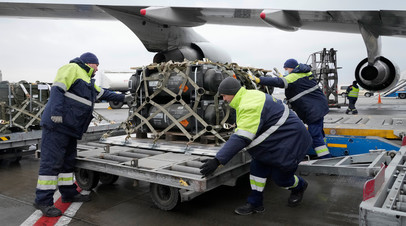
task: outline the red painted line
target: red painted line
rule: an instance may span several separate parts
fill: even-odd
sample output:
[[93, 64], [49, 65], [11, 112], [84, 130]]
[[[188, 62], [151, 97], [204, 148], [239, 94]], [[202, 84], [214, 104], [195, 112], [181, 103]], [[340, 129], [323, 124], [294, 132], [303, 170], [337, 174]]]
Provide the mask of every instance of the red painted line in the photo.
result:
[[[38, 221], [33, 225], [36, 226], [49, 226], [54, 225], [57, 223], [61, 216], [57, 217], [47, 217], [43, 215], [42, 217], [38, 219]], [[56, 208], [60, 209], [62, 211], [62, 215], [68, 209], [71, 204], [72, 203], [63, 203], [62, 200], [62, 195], [54, 204]], [[77, 191], [80, 192], [81, 192], [82, 189], [78, 186], [77, 187]]]

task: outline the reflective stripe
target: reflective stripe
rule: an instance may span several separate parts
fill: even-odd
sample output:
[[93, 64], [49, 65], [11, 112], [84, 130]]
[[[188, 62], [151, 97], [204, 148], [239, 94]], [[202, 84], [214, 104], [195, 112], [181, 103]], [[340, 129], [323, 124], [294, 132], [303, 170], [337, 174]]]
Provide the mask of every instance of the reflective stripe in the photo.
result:
[[318, 89], [319, 87], [320, 86], [316, 85], [315, 86], [309, 89], [305, 90], [298, 94], [288, 100], [288, 102], [293, 102], [303, 96]]
[[295, 181], [293, 185], [288, 187], [283, 187], [286, 189], [291, 189], [297, 187], [299, 182], [299, 178], [295, 175], [294, 176]]
[[330, 153], [326, 145], [321, 145], [323, 146], [319, 146], [315, 148], [315, 151], [318, 157], [319, 157], [330, 154]]
[[238, 130], [234, 133], [237, 135], [246, 137], [250, 139], [251, 141], [255, 136], [255, 134], [249, 132], [244, 130], [238, 129], [240, 130]]
[[61, 185], [73, 185], [74, 181], [73, 172], [71, 173], [60, 173], [58, 176], [58, 186]]
[[249, 149], [261, 143], [269, 136], [276, 131], [279, 127], [285, 123], [289, 115], [289, 109], [287, 105], [283, 104], [284, 106], [284, 110], [283, 114], [276, 124], [272, 126], [267, 130], [250, 143], [251, 144], [247, 146], [246, 149]]
[[63, 94], [67, 97], [77, 101], [84, 104], [89, 105], [87, 106], [92, 106], [92, 102], [86, 99], [74, 94], [70, 92], [65, 92], [65, 94]]
[[49, 176], [39, 175], [37, 185], [37, 189], [42, 190], [56, 190], [58, 182], [57, 176]]
[[104, 89], [101, 89], [99, 93], [96, 98], [97, 99], [99, 99], [104, 93]]
[[266, 183], [267, 178], [266, 180], [266, 178], [262, 178], [251, 175], [250, 176], [250, 181], [251, 189], [254, 190], [261, 192], [264, 190]]
[[288, 80], [287, 82], [286, 78], [282, 77], [281, 78], [284, 83], [284, 88], [286, 89], [288, 86]]
[[52, 86], [56, 86], [61, 88], [62, 89], [66, 92], [67, 90], [67, 88], [65, 84], [61, 82], [54, 82]]

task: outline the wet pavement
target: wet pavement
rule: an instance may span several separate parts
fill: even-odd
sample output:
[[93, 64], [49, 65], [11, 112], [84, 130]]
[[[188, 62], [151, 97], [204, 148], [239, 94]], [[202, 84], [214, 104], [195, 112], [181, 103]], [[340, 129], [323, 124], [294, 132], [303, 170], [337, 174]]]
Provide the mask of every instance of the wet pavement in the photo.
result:
[[[310, 175], [301, 175], [310, 183], [301, 205], [293, 208], [287, 206], [288, 190], [280, 189], [269, 180], [265, 190], [264, 205], [266, 209], [265, 213], [240, 216], [234, 213], [235, 208], [245, 203], [246, 198], [250, 191], [248, 176], [240, 177], [235, 187], [222, 186], [201, 195], [189, 201], [181, 203], [173, 211], [164, 211], [155, 207], [149, 195], [149, 184], [145, 182], [137, 182], [131, 179], [121, 178], [113, 185], [105, 185], [99, 184], [91, 193], [92, 201], [82, 205], [68, 225], [211, 225], [358, 225], [358, 211], [359, 205], [362, 200], [362, 189], [365, 181], [370, 178], [341, 176], [308, 174]], [[39, 165], [39, 160], [33, 156], [25, 156], [17, 163], [2, 161], [0, 167], [0, 225], [21, 225], [36, 209], [31, 205], [35, 197], [35, 190]], [[405, 100], [382, 98], [382, 104], [377, 104], [377, 98], [360, 98], [357, 107], [361, 115], [366, 114], [386, 115], [391, 114], [406, 117]], [[128, 109], [114, 110], [106, 110], [107, 104], [99, 104], [96, 109], [101, 114], [112, 120], [119, 121], [126, 118]], [[346, 107], [339, 109], [331, 109], [330, 114], [344, 114]]]
[[[149, 196], [149, 184], [145, 182], [137, 183], [132, 179], [120, 178], [114, 185], [105, 185], [99, 184], [91, 193], [92, 201], [83, 204], [69, 224], [70, 225], [178, 225], [182, 224], [189, 225], [323, 225], [358, 225], [358, 207], [362, 199], [362, 187], [367, 178], [319, 175], [301, 175], [310, 183], [302, 204], [293, 208], [287, 206], [287, 201], [290, 191], [279, 188], [270, 181], [267, 185], [265, 191], [264, 205], [266, 209], [264, 213], [245, 216], [236, 215], [233, 210], [240, 205], [244, 204], [250, 188], [247, 176], [241, 177], [235, 187], [222, 186], [201, 195], [189, 201], [181, 203], [172, 211], [164, 211], [155, 207]], [[0, 187], [0, 219], [8, 225], [21, 225], [35, 210], [32, 204], [35, 197], [35, 190], [39, 160], [31, 156], [23, 158], [19, 163], [2, 164], [0, 171], [1, 182]]]

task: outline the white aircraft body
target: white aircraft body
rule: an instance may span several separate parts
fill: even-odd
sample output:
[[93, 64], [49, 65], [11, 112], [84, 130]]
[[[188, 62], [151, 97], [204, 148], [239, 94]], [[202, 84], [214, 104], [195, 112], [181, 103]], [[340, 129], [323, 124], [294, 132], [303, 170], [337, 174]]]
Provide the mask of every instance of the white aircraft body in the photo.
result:
[[[126, 25], [141, 41], [147, 50], [151, 52], [156, 52], [153, 61], [157, 62], [174, 61], [191, 60], [207, 58], [215, 62], [231, 62], [231, 58], [225, 51], [211, 43], [194, 31], [193, 27], [210, 24], [270, 27], [286, 31], [307, 30], [314, 30], [353, 33], [361, 33], [367, 50], [367, 57], [358, 64], [355, 71], [355, 78], [363, 88], [373, 91], [391, 91], [399, 79], [399, 70], [395, 63], [381, 55], [381, 36], [387, 36], [406, 37], [406, 10], [400, 5], [396, 10], [386, 9], [351, 10], [336, 6], [330, 9], [307, 10], [301, 9], [272, 9], [265, 3], [261, 6], [250, 7], [245, 4], [240, 6], [241, 1], [235, 1], [235, 8], [221, 7], [221, 1], [210, 1], [215, 6], [199, 6], [197, 1], [181, 1], [174, 3], [168, 1], [94, 0], [81, 1], [55, 0], [38, 0], [28, 1], [12, 0], [6, 1], [0, 0], [0, 17], [30, 17], [80, 19], [117, 19]], [[371, 1], [363, 1], [366, 5]], [[332, 6], [337, 1], [331, 1]], [[291, 7], [296, 6], [292, 1]]]

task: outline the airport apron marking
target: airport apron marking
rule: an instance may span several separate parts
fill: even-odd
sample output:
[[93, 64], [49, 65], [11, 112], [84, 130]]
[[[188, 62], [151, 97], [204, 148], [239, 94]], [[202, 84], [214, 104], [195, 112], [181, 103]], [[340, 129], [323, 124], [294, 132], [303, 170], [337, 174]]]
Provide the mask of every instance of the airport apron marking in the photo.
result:
[[[40, 225], [57, 225], [55, 226], [62, 225], [67, 225], [71, 220], [74, 216], [79, 208], [81, 207], [82, 203], [83, 202], [66, 203], [62, 203], [61, 196], [59, 191], [56, 191], [54, 196], [54, 200], [56, 200], [54, 204], [56, 208], [60, 209], [62, 211], [63, 215], [59, 217], [47, 217], [43, 216], [40, 210], [36, 210], [30, 217], [26, 219], [27, 220], [20, 225], [22, 226], [35, 225], [39, 226]], [[88, 194], [91, 192], [89, 191], [81, 191], [80, 186], [76, 189], [83, 194]]]

